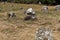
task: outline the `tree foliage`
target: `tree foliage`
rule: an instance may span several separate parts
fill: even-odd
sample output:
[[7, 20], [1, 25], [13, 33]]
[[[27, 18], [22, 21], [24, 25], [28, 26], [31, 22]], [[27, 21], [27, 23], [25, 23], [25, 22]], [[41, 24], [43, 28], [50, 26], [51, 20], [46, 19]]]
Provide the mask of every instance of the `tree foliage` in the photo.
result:
[[38, 4], [40, 2], [43, 4], [48, 4], [46, 5], [53, 4], [60, 4], [60, 0], [0, 0], [2, 2], [6, 2], [4, 1], [9, 2], [20, 3], [33, 4], [31, 3]]

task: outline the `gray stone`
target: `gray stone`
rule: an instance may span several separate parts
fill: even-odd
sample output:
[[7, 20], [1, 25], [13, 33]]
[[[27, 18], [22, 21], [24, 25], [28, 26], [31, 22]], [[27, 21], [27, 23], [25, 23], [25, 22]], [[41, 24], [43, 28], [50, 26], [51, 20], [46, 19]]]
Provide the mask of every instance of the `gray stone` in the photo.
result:
[[41, 10], [43, 11], [41, 12], [48, 13], [48, 6], [43, 6]]
[[38, 30], [36, 32], [36, 38], [35, 36], [36, 40], [53, 40], [52, 31], [48, 29], [44, 28], [38, 28]]
[[56, 5], [55, 8], [57, 11], [60, 11], [60, 5]]

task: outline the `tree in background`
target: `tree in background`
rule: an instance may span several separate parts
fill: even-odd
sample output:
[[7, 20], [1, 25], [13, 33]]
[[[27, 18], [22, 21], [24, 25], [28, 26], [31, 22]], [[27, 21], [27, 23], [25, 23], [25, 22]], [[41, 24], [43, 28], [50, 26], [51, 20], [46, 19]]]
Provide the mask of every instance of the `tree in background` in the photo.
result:
[[56, 2], [56, 4], [60, 4], [60, 0], [55, 0]]
[[43, 4], [45, 4], [50, 5], [55, 3], [55, 0], [38, 0]]
[[8, 0], [0, 0], [1, 2], [5, 2], [3, 3], [6, 4], [4, 3]]
[[51, 5], [60, 4], [60, 0], [0, 0], [2, 2], [6, 2], [4, 1], [9, 2], [20, 3], [32, 4], [38, 4], [40, 2], [43, 4]]

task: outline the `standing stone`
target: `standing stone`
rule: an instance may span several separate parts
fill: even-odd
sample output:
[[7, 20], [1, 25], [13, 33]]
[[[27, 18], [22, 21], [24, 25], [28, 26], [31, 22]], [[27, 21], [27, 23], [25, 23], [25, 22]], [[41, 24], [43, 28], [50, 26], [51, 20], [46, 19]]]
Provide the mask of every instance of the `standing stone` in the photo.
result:
[[32, 10], [34, 9], [30, 8], [28, 9], [27, 9], [25, 13], [26, 15], [27, 16], [23, 19], [26, 20], [35, 20], [36, 18], [35, 13], [36, 12]]
[[60, 11], [60, 5], [56, 5], [55, 8], [57, 11]]
[[43, 14], [44, 13], [48, 13], [48, 6], [43, 6], [42, 9]]
[[41, 4], [41, 2], [39, 1], [40, 6]]

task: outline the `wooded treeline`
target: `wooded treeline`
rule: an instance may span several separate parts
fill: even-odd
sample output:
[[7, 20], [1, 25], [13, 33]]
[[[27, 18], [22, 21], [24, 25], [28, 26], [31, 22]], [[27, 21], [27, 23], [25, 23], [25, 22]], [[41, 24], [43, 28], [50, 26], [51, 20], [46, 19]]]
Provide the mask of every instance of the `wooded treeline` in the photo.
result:
[[32, 4], [38, 4], [40, 1], [42, 5], [43, 4], [51, 5], [60, 4], [60, 0], [0, 0], [0, 2], [9, 2], [20, 3]]

